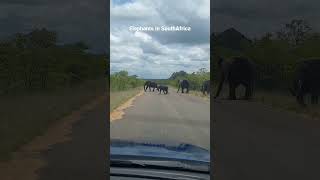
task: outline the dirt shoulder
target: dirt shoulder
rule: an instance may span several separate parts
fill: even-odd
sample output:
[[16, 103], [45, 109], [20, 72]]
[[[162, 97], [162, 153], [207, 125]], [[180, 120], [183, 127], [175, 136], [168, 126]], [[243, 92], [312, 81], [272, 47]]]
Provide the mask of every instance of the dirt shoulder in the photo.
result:
[[13, 157], [9, 162], [0, 162], [0, 172], [2, 180], [16, 180], [20, 179], [29, 180], [34, 180], [38, 178], [37, 170], [47, 165], [46, 161], [42, 157], [42, 152], [50, 150], [53, 145], [56, 144], [71, 141], [71, 136], [72, 128], [73, 124], [77, 122], [80, 118], [82, 114], [90, 110], [95, 108], [99, 104], [106, 103], [106, 96], [100, 96], [89, 103], [83, 106], [77, 110], [73, 111], [68, 115], [53, 123], [43, 135], [35, 137], [32, 141], [21, 147], [17, 152], [13, 153]]
[[[143, 95], [144, 91], [145, 90], [137, 89], [133, 89], [135, 90], [130, 90], [126, 92], [118, 92], [124, 94], [124, 96], [120, 97], [118, 97], [117, 102], [113, 102], [115, 101], [111, 100], [115, 98], [113, 97], [120, 94], [110, 94], [110, 104], [113, 104], [113, 109], [110, 113], [110, 121], [113, 121], [118, 120], [122, 118], [124, 114], [124, 110], [131, 106], [132, 106], [134, 100], [139, 96]], [[119, 103], [123, 102], [122, 103], [122, 104]], [[117, 105], [119, 106], [116, 106]]]

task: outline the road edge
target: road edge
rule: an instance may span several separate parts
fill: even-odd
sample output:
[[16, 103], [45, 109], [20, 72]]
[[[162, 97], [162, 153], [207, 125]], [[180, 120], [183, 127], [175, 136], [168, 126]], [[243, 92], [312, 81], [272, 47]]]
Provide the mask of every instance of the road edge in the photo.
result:
[[13, 153], [13, 157], [11, 160], [4, 162], [0, 162], [0, 172], [2, 180], [18, 180], [22, 179], [27, 180], [34, 180], [38, 178], [37, 170], [47, 165], [43, 157], [42, 153], [45, 151], [50, 150], [51, 146], [55, 144], [71, 141], [71, 137], [72, 129], [73, 124], [80, 120], [80, 116], [85, 112], [89, 111], [101, 103], [105, 103], [107, 97], [104, 95], [98, 97], [92, 101], [82, 106], [77, 110], [72, 111], [69, 115], [63, 117], [55, 123], [50, 126], [44, 134], [40, 136], [36, 136], [32, 141], [23, 146], [17, 151]]
[[110, 122], [117, 120], [122, 119], [123, 115], [125, 114], [124, 111], [126, 109], [132, 106], [134, 100], [138, 97], [144, 94], [144, 90], [141, 90], [140, 92], [132, 97], [128, 100], [117, 107], [111, 112], [110, 113]]

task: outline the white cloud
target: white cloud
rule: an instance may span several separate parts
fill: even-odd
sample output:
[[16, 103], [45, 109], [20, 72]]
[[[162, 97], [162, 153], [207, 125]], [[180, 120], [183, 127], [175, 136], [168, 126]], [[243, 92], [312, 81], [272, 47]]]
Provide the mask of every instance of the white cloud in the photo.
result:
[[[171, 1], [167, 0], [158, 1], [142, 0], [136, 0], [119, 4], [115, 3], [111, 3], [111, 28], [110, 37], [111, 73], [122, 70], [124, 70], [143, 78], [168, 78], [174, 72], [182, 70], [191, 73], [203, 67], [209, 69], [210, 62], [209, 61], [209, 40], [210, 4], [209, 0], [200, 0], [196, 2], [189, 0], [184, 1], [182, 0]], [[192, 32], [137, 32], [129, 31], [129, 26], [161, 26], [164, 25], [184, 25], [191, 26]]]

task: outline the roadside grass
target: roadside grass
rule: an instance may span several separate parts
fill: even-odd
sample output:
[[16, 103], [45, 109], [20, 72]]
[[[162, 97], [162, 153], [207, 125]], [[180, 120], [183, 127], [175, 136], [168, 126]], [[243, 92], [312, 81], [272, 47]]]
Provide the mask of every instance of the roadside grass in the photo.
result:
[[302, 114], [313, 119], [320, 119], [320, 105], [312, 105], [310, 102], [310, 97], [306, 95], [306, 99], [307, 107], [301, 107], [297, 102], [295, 98], [289, 94], [288, 94], [281, 92], [260, 91], [262, 90], [255, 92], [255, 96], [254, 100], [271, 106], [271, 107], [294, 112], [300, 114]]
[[[306, 96], [305, 101], [306, 99], [307, 107], [301, 107], [297, 102], [295, 98], [289, 93], [291, 92], [264, 90], [258, 89], [254, 92], [254, 96], [252, 100], [252, 101], [262, 103], [271, 107], [272, 108], [293, 112], [313, 119], [320, 119], [320, 105], [312, 105], [310, 102], [310, 96]], [[245, 88], [241, 87], [237, 89], [237, 97], [240, 97], [244, 95]], [[228, 87], [225, 87], [221, 93], [220, 97], [224, 98], [228, 97]], [[217, 93], [216, 92], [216, 87], [213, 92]]]
[[[208, 94], [204, 95], [203, 94], [201, 91], [195, 90], [189, 90], [189, 95], [197, 96], [202, 98], [206, 100], [210, 100], [210, 96], [206, 95]], [[171, 88], [172, 91], [173, 89], [173, 92], [177, 92], [178, 88], [171, 86], [169, 86], [169, 92]], [[181, 93], [181, 92], [182, 91], [178, 92]]]
[[110, 92], [110, 112], [111, 112], [123, 103], [125, 102], [137, 94], [142, 90], [143, 90], [143, 87], [137, 87], [135, 88], [134, 88], [122, 91], [114, 91]]
[[62, 117], [79, 108], [83, 105], [90, 102], [95, 98], [106, 94], [106, 79], [101, 79], [97, 80], [88, 80], [78, 85], [69, 88], [57, 89], [53, 91], [41, 92], [25, 94], [20, 94], [1, 96], [0, 107], [0, 161], [5, 161], [11, 159], [11, 153], [15, 151], [24, 144], [28, 143], [30, 141], [36, 136], [42, 135], [52, 123], [62, 118]]
[[189, 92], [191, 95], [198, 96], [207, 100], [210, 100], [210, 96], [206, 94], [204, 96], [203, 93], [200, 91], [190, 90]]

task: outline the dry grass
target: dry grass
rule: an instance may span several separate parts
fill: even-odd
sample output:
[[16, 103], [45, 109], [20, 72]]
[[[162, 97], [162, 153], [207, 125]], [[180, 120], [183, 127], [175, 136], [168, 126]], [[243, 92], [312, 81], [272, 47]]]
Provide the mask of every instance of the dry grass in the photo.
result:
[[[202, 95], [204, 94], [200, 91], [193, 90], [189, 90], [189, 95], [198, 96], [204, 99], [205, 100], [210, 100], [210, 96], [208, 95]], [[172, 91], [177, 92], [177, 88], [172, 86], [170, 86], [169, 89], [174, 90]], [[180, 92], [181, 94], [181, 91]]]
[[139, 88], [129, 89], [131, 90], [120, 91], [110, 92], [110, 112], [112, 111], [120, 105], [136, 95], [137, 94], [142, 90], [143, 90], [143, 87], [137, 87]]
[[[289, 111], [304, 115], [305, 116], [314, 119], [320, 119], [320, 105], [311, 105], [310, 101], [310, 97], [305, 98], [307, 103], [309, 103], [307, 107], [303, 108], [299, 105], [294, 97], [288, 92], [271, 91], [263, 90], [257, 90], [254, 94], [254, 96], [253, 101], [260, 102], [270, 106], [273, 108], [281, 109], [282, 110]], [[220, 97], [224, 97], [224, 98], [228, 97], [228, 89], [227, 85], [225, 85], [220, 95]], [[241, 87], [237, 89], [237, 97], [240, 97], [244, 95], [245, 88]], [[216, 88], [215, 87], [214, 92], [216, 92]]]
[[106, 102], [106, 96], [104, 95], [93, 100], [89, 103], [84, 105], [79, 109], [73, 111], [66, 116], [60, 119], [55, 123], [50, 126], [43, 135], [35, 137], [32, 141], [20, 147], [18, 151], [14, 152], [10, 161], [6, 162], [0, 162], [0, 172], [2, 180], [18, 180], [22, 179], [27, 180], [31, 180], [38, 179], [39, 175], [37, 172], [39, 169], [47, 165], [47, 162], [43, 159], [42, 154], [44, 151], [48, 151], [52, 145], [69, 141], [73, 138], [71, 136], [73, 124], [80, 120], [82, 115], [90, 110], [94, 109], [97, 105], [102, 104]]
[[11, 153], [15, 151], [24, 144], [28, 143], [36, 136], [41, 135], [46, 132], [50, 124], [55, 121], [68, 114], [72, 111], [80, 108], [81, 106], [106, 93], [106, 82], [104, 78], [100, 80], [94, 80], [85, 82], [80, 85], [74, 87], [62, 89], [50, 92], [45, 92], [33, 94], [16, 95], [6, 96], [1, 96], [0, 107], [0, 160], [6, 160], [10, 159]]
[[118, 120], [122, 118], [125, 113], [124, 110], [132, 106], [134, 100], [139, 96], [143, 95], [144, 91], [142, 90], [140, 90], [138, 94], [135, 95], [113, 110], [110, 114], [110, 121]]
[[210, 96], [208, 95], [202, 95], [204, 94], [200, 91], [190, 91], [188, 92], [192, 95], [198, 96], [205, 99], [206, 100], [210, 100]]
[[299, 105], [294, 97], [288, 94], [283, 93], [279, 92], [278, 92], [259, 91], [255, 93], [255, 97], [254, 100], [260, 102], [264, 103], [271, 106], [275, 108], [278, 108], [283, 110], [292, 111], [296, 113], [302, 114], [308, 117], [315, 119], [320, 119], [320, 105], [311, 105], [310, 102], [310, 97], [306, 97], [306, 101], [308, 104], [308, 106], [304, 108]]

